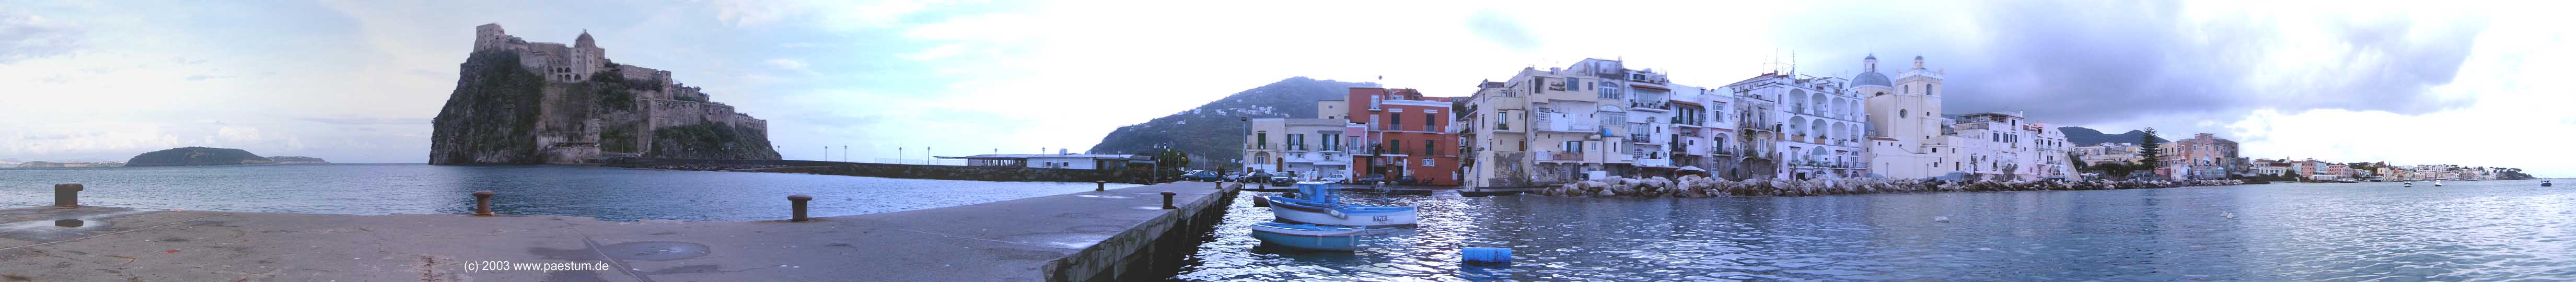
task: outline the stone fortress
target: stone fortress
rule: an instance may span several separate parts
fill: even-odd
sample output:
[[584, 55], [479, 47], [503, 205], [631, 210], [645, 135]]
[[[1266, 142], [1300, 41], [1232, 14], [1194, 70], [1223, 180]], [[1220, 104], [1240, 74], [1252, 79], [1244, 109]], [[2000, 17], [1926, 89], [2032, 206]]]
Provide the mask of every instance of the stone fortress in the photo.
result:
[[[518, 129], [455, 129], [469, 135], [485, 131], [503, 131], [500, 135], [516, 135], [497, 142], [445, 136], [435, 137], [433, 147], [432, 164], [511, 163], [585, 163], [617, 157], [732, 159], [779, 159], [777, 153], [766, 142], [767, 121], [737, 112], [733, 106], [715, 102], [700, 88], [675, 82], [671, 71], [614, 63], [586, 30], [571, 43], [532, 42], [510, 35], [498, 23], [477, 26], [473, 49], [477, 56], [515, 54], [520, 67], [543, 78], [536, 97], [534, 119], [513, 118], [494, 113], [520, 113], [519, 106], [481, 104], [462, 106], [455, 99], [483, 99], [523, 92], [470, 89], [467, 84], [493, 79], [469, 74], [460, 80], [459, 92], [442, 112], [442, 119], [452, 115], [480, 126], [512, 125]], [[712, 123], [731, 127], [727, 137], [740, 136], [714, 148], [656, 148], [660, 146], [706, 145], [677, 139], [703, 140], [707, 138], [661, 138], [664, 129]], [[470, 91], [507, 92], [500, 94], [466, 93]], [[533, 144], [520, 143], [522, 138], [533, 138]], [[480, 61], [469, 59], [469, 69]], [[735, 139], [757, 142], [729, 142]]]

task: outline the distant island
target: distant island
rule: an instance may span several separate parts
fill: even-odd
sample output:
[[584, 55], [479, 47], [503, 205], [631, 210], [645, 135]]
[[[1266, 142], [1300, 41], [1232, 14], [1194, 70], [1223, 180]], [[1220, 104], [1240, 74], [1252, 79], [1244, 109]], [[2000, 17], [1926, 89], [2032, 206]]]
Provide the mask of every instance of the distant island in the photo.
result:
[[250, 164], [262, 164], [273, 163], [271, 159], [259, 156], [243, 150], [237, 149], [198, 147], [183, 147], [144, 153], [133, 158], [126, 162], [125, 166], [132, 167], [230, 165]]
[[297, 156], [273, 156], [271, 157], [266, 157], [274, 164], [329, 164], [329, 162], [320, 158]]

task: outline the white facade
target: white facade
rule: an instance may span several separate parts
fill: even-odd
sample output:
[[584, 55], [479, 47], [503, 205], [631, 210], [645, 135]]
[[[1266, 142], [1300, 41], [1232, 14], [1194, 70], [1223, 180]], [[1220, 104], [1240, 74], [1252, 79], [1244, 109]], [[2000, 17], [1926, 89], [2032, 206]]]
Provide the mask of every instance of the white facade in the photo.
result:
[[1348, 176], [1355, 147], [1348, 145], [1358, 138], [1347, 133], [1354, 125], [1343, 119], [1313, 119], [1255, 118], [1250, 120], [1250, 131], [1245, 137], [1245, 148], [1241, 160], [1245, 160], [1244, 171], [1293, 172], [1300, 177], [1311, 179], [1334, 176]]
[[1756, 100], [1772, 106], [1740, 109], [1758, 123], [1748, 125], [1766, 127], [1770, 138], [1755, 138], [1749, 146], [1769, 147], [1770, 151], [1755, 156], [1776, 162], [1775, 174], [1760, 176], [1785, 180], [1819, 178], [1865, 177], [1869, 173], [1865, 160], [1867, 156], [1863, 137], [1866, 132], [1862, 97], [1854, 92], [1839, 78], [1800, 78], [1794, 75], [1773, 73], [1762, 75], [1725, 86], [1740, 101]]

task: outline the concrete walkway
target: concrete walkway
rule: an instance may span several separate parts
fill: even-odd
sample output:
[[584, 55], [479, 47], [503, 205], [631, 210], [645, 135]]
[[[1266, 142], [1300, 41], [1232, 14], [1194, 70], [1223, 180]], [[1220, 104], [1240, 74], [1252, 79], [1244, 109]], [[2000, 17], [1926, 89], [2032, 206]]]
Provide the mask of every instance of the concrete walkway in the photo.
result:
[[[1182, 182], [934, 209], [823, 218], [805, 222], [617, 222], [565, 216], [369, 215], [330, 215], [149, 210], [108, 207], [0, 209], [0, 281], [1037, 281], [1094, 279], [1111, 266], [1084, 266], [1086, 257], [1127, 258], [1119, 249], [1135, 249], [1136, 240], [1154, 241], [1153, 233], [1204, 212], [1223, 212], [1224, 192], [1207, 182]], [[495, 266], [485, 261], [520, 263], [600, 263], [554, 267], [600, 269], [561, 271], [468, 269]], [[1177, 210], [1160, 209], [1160, 191], [1175, 191]], [[782, 219], [789, 211], [783, 196], [777, 204]]]

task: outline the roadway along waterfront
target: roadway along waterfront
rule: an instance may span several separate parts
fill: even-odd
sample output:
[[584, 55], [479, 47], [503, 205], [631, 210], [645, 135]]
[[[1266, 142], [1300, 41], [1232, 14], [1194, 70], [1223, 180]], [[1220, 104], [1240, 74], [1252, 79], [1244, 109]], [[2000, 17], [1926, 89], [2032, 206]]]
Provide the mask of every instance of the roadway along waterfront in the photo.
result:
[[[77, 208], [33, 207], [0, 210], [0, 275], [12, 281], [86, 281], [95, 280], [196, 281], [272, 280], [299, 281], [1093, 281], [1166, 277], [1232, 201], [1228, 190], [1207, 182], [1179, 182], [940, 208], [820, 218], [805, 222], [767, 221], [697, 222], [654, 221], [618, 222], [581, 217], [526, 215], [478, 217], [461, 214], [339, 215], [152, 210], [89, 206]], [[767, 206], [783, 219], [789, 213], [788, 202], [783, 195]], [[495, 267], [549, 267], [571, 271], [491, 270]], [[1174, 209], [1163, 209], [1162, 191], [1174, 192]], [[830, 205], [830, 197], [817, 197], [815, 205]]]

